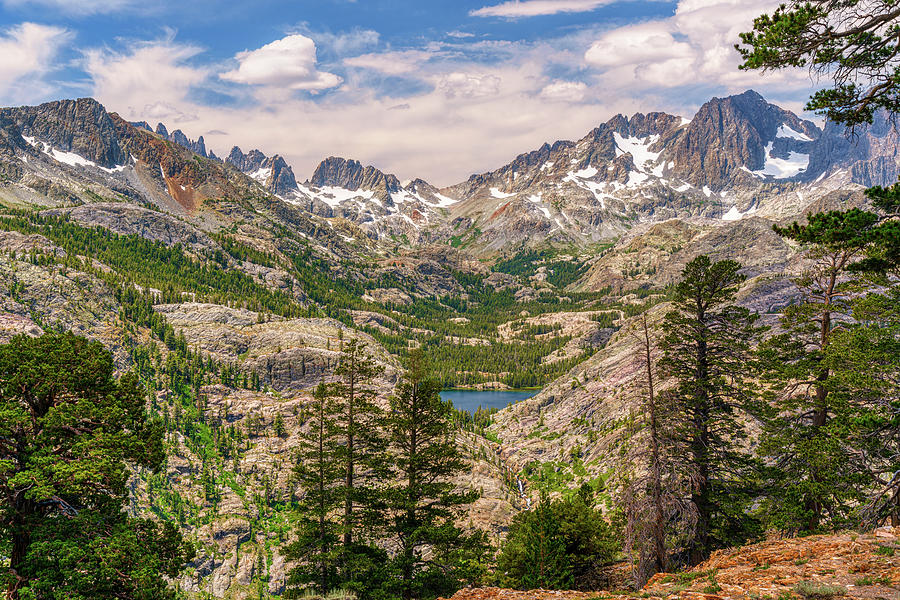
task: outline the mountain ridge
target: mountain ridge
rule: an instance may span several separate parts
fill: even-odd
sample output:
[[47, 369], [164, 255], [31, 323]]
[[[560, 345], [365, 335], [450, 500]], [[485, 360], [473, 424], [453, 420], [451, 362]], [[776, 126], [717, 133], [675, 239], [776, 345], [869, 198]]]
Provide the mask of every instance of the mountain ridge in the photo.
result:
[[[811, 199], [840, 187], [888, 185], [900, 175], [900, 160], [891, 145], [898, 139], [881, 116], [853, 145], [843, 129], [828, 122], [824, 129], [772, 103], [751, 89], [738, 95], [711, 98], [689, 119], [661, 112], [615, 115], [576, 141], [558, 140], [520, 154], [497, 169], [473, 174], [463, 182], [440, 188], [416, 178], [414, 187], [404, 186], [396, 176], [351, 158], [326, 157], [301, 184], [283, 157], [254, 150], [246, 155], [236, 146], [224, 161], [260, 182], [271, 193], [307, 211], [326, 218], [342, 217], [360, 226], [372, 239], [385, 241], [401, 236], [412, 244], [465, 240], [470, 251], [488, 255], [508, 252], [520, 246], [549, 243], [584, 247], [614, 239], [642, 222], [658, 222], [669, 218], [738, 219], [747, 214], [773, 215], [787, 211], [800, 215]], [[201, 144], [179, 136], [178, 142], [195, 151]]]

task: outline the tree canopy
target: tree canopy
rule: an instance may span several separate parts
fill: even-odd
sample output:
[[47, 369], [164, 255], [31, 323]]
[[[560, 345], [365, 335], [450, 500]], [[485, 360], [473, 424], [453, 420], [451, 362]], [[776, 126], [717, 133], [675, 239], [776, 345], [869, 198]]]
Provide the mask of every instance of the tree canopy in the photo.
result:
[[158, 469], [164, 460], [161, 426], [145, 418], [145, 394], [133, 374], [115, 379], [112, 355], [100, 344], [69, 333], [50, 333], [37, 338], [18, 336], [0, 347], [0, 543], [10, 558], [10, 569], [4, 576], [9, 598], [162, 598], [171, 595], [161, 576], [175, 576], [188, 555], [173, 527], [127, 518], [121, 511], [128, 497], [127, 485], [131, 467]]
[[872, 122], [875, 112], [882, 108], [893, 114], [900, 110], [900, 5], [895, 0], [791, 0], [769, 15], [764, 14], [755, 19], [753, 30], [739, 35], [742, 43], [736, 46], [744, 60], [740, 68], [770, 70], [792, 67], [809, 68], [814, 74], [830, 76], [834, 84], [816, 92], [811, 97], [806, 109], [816, 111], [836, 122], [851, 126]]

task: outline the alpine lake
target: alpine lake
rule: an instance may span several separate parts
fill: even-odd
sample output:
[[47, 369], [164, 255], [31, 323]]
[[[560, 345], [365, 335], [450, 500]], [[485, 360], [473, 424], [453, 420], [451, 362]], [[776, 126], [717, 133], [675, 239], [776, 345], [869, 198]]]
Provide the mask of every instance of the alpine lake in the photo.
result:
[[450, 400], [455, 408], [474, 414], [479, 407], [483, 409], [495, 408], [500, 409], [533, 396], [540, 392], [540, 389], [513, 390], [498, 391], [494, 390], [465, 390], [452, 389], [441, 391], [441, 399]]

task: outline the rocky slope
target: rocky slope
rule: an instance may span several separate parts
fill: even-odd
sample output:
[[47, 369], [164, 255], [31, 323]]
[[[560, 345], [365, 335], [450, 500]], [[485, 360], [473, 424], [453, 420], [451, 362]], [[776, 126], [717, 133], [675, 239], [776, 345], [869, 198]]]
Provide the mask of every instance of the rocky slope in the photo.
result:
[[[865, 534], [848, 533], [793, 539], [775, 539], [749, 546], [715, 553], [710, 559], [686, 572], [671, 574], [657, 574], [642, 590], [643, 597], [672, 598], [704, 600], [773, 598], [800, 599], [843, 597], [850, 599], [900, 599], [900, 528], [885, 527]], [[621, 597], [622, 592], [560, 592], [540, 590], [522, 591], [488, 588], [460, 590], [451, 600], [582, 600]]]
[[[239, 374], [256, 372], [261, 382], [259, 391], [207, 380], [197, 391], [203, 403], [198, 421], [184, 421], [182, 401], [166, 386], [155, 393], [154, 410], [176, 425], [169, 430], [167, 467], [159, 474], [140, 472], [132, 479], [132, 513], [175, 521], [198, 548], [197, 557], [178, 582], [185, 592], [219, 598], [245, 598], [261, 584], [273, 594], [281, 593], [289, 566], [278, 551], [281, 543], [292, 535], [286, 525], [290, 498], [297, 490], [291, 479], [291, 467], [298, 434], [305, 425], [310, 391], [320, 380], [332, 380], [342, 341], [360, 336], [386, 371], [377, 386], [384, 402], [398, 378], [398, 362], [372, 339], [332, 319], [312, 318], [290, 319], [211, 303], [185, 302], [152, 307], [206, 361], [213, 360]], [[38, 335], [50, 327], [66, 329], [101, 341], [111, 350], [121, 371], [136, 368], [134, 348], [143, 348], [151, 358], [142, 368], [169, 374], [179, 360], [163, 340], [126, 318], [115, 286], [101, 277], [112, 269], [94, 260], [90, 269], [65, 266], [66, 252], [42, 235], [0, 231], [0, 342], [17, 334]], [[463, 523], [499, 534], [523, 502], [508, 485], [509, 471], [497, 457], [494, 444], [474, 433], [459, 432], [459, 443], [472, 465], [457, 482], [462, 489], [482, 489], [483, 495], [466, 513]], [[220, 452], [198, 444], [197, 430], [241, 441]], [[273, 426], [279, 414], [285, 431], [279, 436]]]
[[[225, 161], [259, 181], [270, 192], [306, 211], [327, 218], [341, 217], [359, 225], [369, 237], [408, 246], [435, 240], [461, 245], [479, 254], [505, 253], [523, 246], [555, 244], [585, 247], [612, 240], [641, 225], [674, 219], [705, 220], [723, 225], [750, 215], [776, 219], [803, 214], [814, 202], [835, 191], [855, 192], [869, 185], [894, 183], [900, 170], [896, 149], [897, 134], [883, 116], [853, 139], [846, 130], [829, 123], [823, 128], [767, 101], [753, 90], [732, 97], [711, 99], [690, 119], [663, 113], [617, 115], [576, 141], [558, 141], [519, 156], [507, 165], [440, 190], [419, 179], [403, 184], [395, 176], [352, 160], [334, 157], [324, 160], [305, 183], [298, 183], [288, 165], [277, 155], [270, 158], [256, 149], [246, 155], [236, 147]], [[198, 142], [186, 141], [186, 146], [195, 150]]]
[[[521, 155], [507, 165], [441, 190], [419, 179], [403, 184], [397, 177], [353, 160], [333, 157], [324, 160], [302, 184], [282, 157], [234, 147], [223, 163], [208, 151], [202, 138], [194, 141], [159, 124], [153, 132], [147, 123], [127, 124], [89, 98], [6, 110], [0, 114], [0, 169], [10, 182], [19, 183], [18, 200], [33, 201], [36, 195], [58, 203], [91, 201], [84, 193], [84, 182], [100, 197], [124, 197], [210, 223], [224, 224], [239, 217], [231, 206], [226, 217], [212, 205], [227, 199], [262, 195], [313, 220], [353, 223], [369, 245], [388, 253], [395, 247], [415, 247], [434, 242], [449, 243], [479, 254], [507, 253], [524, 245], [563, 244], [586, 248], [621, 237], [635, 228], [672, 219], [723, 225], [750, 215], [772, 219], [795, 217], [832, 192], [854, 193], [867, 185], [893, 183], [898, 173], [897, 134], [883, 117], [852, 141], [843, 129], [829, 124], [823, 130], [751, 92], [708, 101], [691, 119], [660, 113], [617, 115], [575, 142], [559, 141]], [[326, 241], [328, 247], [361, 242], [357, 234]]]
[[[552, 493], [564, 493], [589, 482], [598, 489], [606, 487], [619, 471], [621, 445], [634, 434], [627, 426], [639, 406], [639, 378], [643, 377], [639, 360], [639, 339], [635, 334], [636, 320], [616, 311], [613, 315], [616, 330], [597, 352], [542, 389], [537, 395], [512, 405], [496, 414], [489, 430], [501, 440], [499, 452], [503, 462], [519, 473], [527, 495], [536, 501], [542, 489]], [[803, 268], [802, 258], [793, 252], [786, 252], [783, 269], [763, 271], [749, 278], [738, 293], [737, 303], [761, 314], [763, 324], [774, 325], [781, 310], [796, 298], [797, 290], [789, 278]], [[670, 304], [660, 302], [646, 312], [651, 328], [659, 327]], [[620, 301], [639, 304], [649, 300], [626, 294]]]
[[225, 161], [264, 185], [267, 190], [277, 195], [289, 194], [297, 190], [297, 183], [293, 172], [291, 168], [279, 154], [269, 158], [256, 149], [245, 155], [238, 146], [234, 146]]

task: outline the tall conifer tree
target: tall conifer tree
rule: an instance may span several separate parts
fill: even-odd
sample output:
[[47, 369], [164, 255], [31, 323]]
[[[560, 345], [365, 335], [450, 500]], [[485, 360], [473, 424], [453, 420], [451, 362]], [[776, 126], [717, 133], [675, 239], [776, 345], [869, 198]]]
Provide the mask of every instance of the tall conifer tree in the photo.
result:
[[625, 517], [623, 549], [633, 557], [633, 574], [637, 588], [641, 588], [654, 573], [667, 571], [670, 551], [683, 541], [685, 530], [692, 525], [693, 511], [682, 499], [689, 495], [690, 485], [686, 472], [684, 458], [687, 453], [678, 423], [680, 415], [678, 404], [669, 390], [659, 390], [660, 380], [657, 365], [659, 352], [655, 344], [656, 328], [650, 326], [647, 313], [642, 313], [630, 335], [636, 344], [635, 361], [637, 369], [634, 390], [639, 408], [629, 421], [626, 441], [621, 446], [621, 465], [617, 496]]
[[332, 422], [341, 440], [334, 452], [334, 459], [340, 466], [343, 476], [337, 490], [343, 504], [341, 523], [341, 573], [345, 584], [361, 592], [373, 583], [369, 574], [375, 569], [384, 568], [383, 551], [372, 545], [384, 529], [383, 506], [380, 488], [386, 476], [387, 462], [386, 448], [387, 440], [384, 429], [385, 413], [376, 402], [377, 378], [383, 371], [369, 352], [366, 342], [353, 338], [343, 343], [340, 362], [334, 373], [338, 381], [332, 385]]
[[770, 468], [766, 469], [767, 511], [771, 525], [790, 533], [817, 530], [827, 517], [835, 526], [846, 525], [851, 508], [863, 499], [863, 488], [867, 477], [851, 443], [858, 406], [850, 397], [839, 392], [840, 382], [832, 380], [832, 369], [827, 358], [834, 334], [849, 327], [853, 297], [861, 292], [860, 283], [849, 268], [864, 255], [869, 244], [871, 227], [878, 219], [873, 213], [853, 209], [810, 215], [807, 224], [775, 229], [779, 234], [807, 246], [806, 256], [813, 264], [795, 282], [801, 290], [802, 301], [784, 309], [781, 319], [782, 334], [771, 337], [759, 350], [769, 387], [765, 424], [760, 450]]
[[744, 280], [738, 262], [727, 260], [713, 263], [708, 256], [700, 256], [688, 263], [675, 290], [672, 310], [665, 316], [663, 341], [664, 355], [660, 364], [665, 373], [676, 380], [675, 399], [678, 405], [681, 434], [687, 445], [689, 476], [692, 483], [691, 502], [696, 512], [696, 523], [690, 544], [690, 560], [693, 565], [705, 559], [713, 549], [740, 543], [755, 534], [753, 521], [744, 513], [751, 491], [750, 460], [739, 448], [746, 433], [739, 414], [750, 406], [754, 398], [752, 387], [749, 383], [751, 347], [761, 330], [754, 324], [759, 316], [733, 304], [738, 287]]
[[341, 538], [341, 524], [338, 516], [343, 504], [338, 488], [344, 479], [344, 471], [337, 459], [340, 437], [333, 418], [333, 389], [323, 382], [316, 388], [310, 408], [311, 417], [300, 434], [294, 469], [295, 479], [303, 493], [295, 516], [296, 539], [286, 547], [285, 553], [288, 558], [300, 563], [290, 574], [289, 584], [293, 595], [302, 595], [305, 587], [311, 584], [323, 594], [340, 585], [337, 548]]
[[162, 428], [146, 416], [144, 391], [131, 373], [116, 380], [112, 355], [99, 343], [67, 333], [54, 333], [35, 338], [16, 336], [8, 344], [0, 345], [0, 552], [9, 558], [9, 568], [0, 573], [8, 599], [29, 598], [86, 600], [90, 598], [154, 599], [175, 598], [164, 577], [175, 577], [190, 554], [174, 525], [129, 518], [123, 510], [128, 498], [129, 467], [160, 468], [164, 460]]
[[477, 499], [479, 495], [476, 491], [457, 493], [451, 479], [468, 466], [457, 446], [451, 404], [440, 399], [441, 384], [435, 379], [429, 378], [421, 351], [415, 350], [410, 353], [407, 372], [390, 403], [391, 412], [388, 424], [390, 430], [393, 468], [392, 479], [397, 483], [386, 490], [387, 507], [390, 515], [389, 533], [396, 537], [399, 547], [394, 561], [400, 580], [399, 591], [404, 599], [452, 593], [460, 584], [467, 556], [479, 557], [485, 554], [487, 546], [484, 534], [477, 532], [467, 534], [455, 524], [461, 508]]

